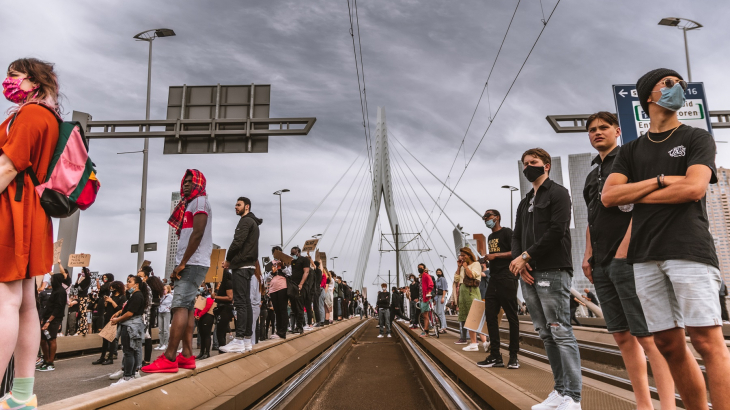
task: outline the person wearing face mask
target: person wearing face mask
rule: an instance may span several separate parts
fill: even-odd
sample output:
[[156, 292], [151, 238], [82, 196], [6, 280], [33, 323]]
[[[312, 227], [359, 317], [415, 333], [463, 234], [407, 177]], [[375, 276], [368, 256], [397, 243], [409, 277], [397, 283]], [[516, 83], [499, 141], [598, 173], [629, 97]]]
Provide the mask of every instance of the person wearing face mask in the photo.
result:
[[2, 85], [5, 98], [16, 105], [10, 108], [10, 114], [0, 126], [0, 206], [3, 222], [0, 232], [0, 258], [3, 262], [0, 272], [0, 340], [0, 374], [4, 374], [10, 359], [14, 357], [15, 378], [11, 394], [0, 398], [0, 408], [37, 407], [37, 400], [33, 394], [35, 363], [41, 337], [35, 298], [35, 276], [41, 276], [50, 271], [53, 264], [53, 230], [51, 220], [42, 207], [29, 172], [22, 172], [30, 169], [43, 182], [58, 140], [59, 128], [56, 114], [59, 110], [59, 84], [52, 64], [33, 58], [23, 58], [10, 63]]
[[446, 325], [445, 309], [446, 297], [448, 293], [448, 282], [444, 275], [443, 271], [440, 268], [436, 270], [436, 274], [434, 304], [434, 310], [436, 314], [439, 317], [442, 329], [439, 331], [443, 334], [447, 333], [445, 329]]
[[580, 410], [582, 381], [579, 350], [572, 328], [569, 315], [569, 301], [573, 269], [572, 264], [570, 226], [571, 212], [571, 200], [567, 189], [550, 179], [551, 159], [549, 153], [538, 147], [524, 152], [521, 159], [524, 174], [533, 187], [518, 206], [512, 240], [510, 271], [521, 278], [521, 289], [530, 312], [533, 324], [544, 344], [554, 377], [554, 389], [543, 402], [532, 407], [533, 410], [549, 410], [559, 408], [569, 410]]
[[376, 305], [378, 309], [379, 329], [380, 327], [378, 338], [382, 338], [386, 336], [390, 338], [391, 336], [391, 331], [390, 312], [389, 308], [391, 302], [390, 295], [387, 289], [387, 284], [381, 283], [381, 292], [378, 292]]
[[288, 295], [292, 308], [292, 314], [295, 320], [295, 324], [294, 333], [303, 333], [305, 324], [304, 313], [304, 309], [305, 291], [304, 286], [309, 275], [311, 261], [305, 256], [301, 256], [301, 250], [297, 245], [291, 249], [290, 255], [293, 259], [291, 266], [292, 273], [288, 280]]
[[415, 275], [411, 274], [409, 276], [409, 293], [410, 297], [409, 301], [410, 315], [410, 329], [418, 329], [418, 319], [420, 312], [418, 308], [418, 302], [420, 298], [421, 292], [421, 285], [418, 279]]
[[708, 131], [681, 124], [677, 111], [685, 106], [685, 92], [688, 86], [677, 71], [661, 68], [646, 73], [637, 81], [636, 89], [641, 107], [651, 120], [646, 135], [621, 146], [600, 197], [605, 207], [633, 205], [630, 240], [626, 259], [633, 267], [636, 290], [648, 327], [659, 350], [666, 359], [680, 395], [687, 408], [707, 409], [707, 397], [703, 373], [685, 343], [685, 332], [704, 361], [713, 408], [730, 409], [730, 356], [723, 337], [721, 311], [717, 295], [721, 285], [721, 276], [713, 237], [710, 232], [704, 197], [709, 184], [717, 183], [715, 160], [716, 148], [714, 138]]

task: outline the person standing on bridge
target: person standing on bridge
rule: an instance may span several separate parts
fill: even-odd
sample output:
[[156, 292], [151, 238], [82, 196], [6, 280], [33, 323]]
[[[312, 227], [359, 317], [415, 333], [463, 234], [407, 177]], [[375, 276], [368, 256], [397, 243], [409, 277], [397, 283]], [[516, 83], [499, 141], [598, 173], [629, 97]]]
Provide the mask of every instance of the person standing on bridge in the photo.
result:
[[429, 301], [431, 300], [434, 289], [434, 283], [429, 273], [425, 264], [420, 263], [417, 268], [419, 273], [421, 286], [421, 298], [419, 304], [421, 318], [420, 319], [423, 323], [423, 330], [420, 337], [428, 337], [429, 333], [429, 323], [428, 312], [430, 312], [430, 308]]
[[251, 293], [251, 278], [255, 275], [259, 278], [261, 277], [258, 256], [259, 226], [263, 222], [251, 212], [251, 200], [245, 197], [239, 197], [235, 205], [235, 212], [240, 218], [236, 227], [233, 240], [227, 252], [226, 259], [222, 264], [223, 269], [232, 269], [233, 305], [236, 311], [235, 332], [235, 338], [229, 343], [219, 348], [222, 353], [242, 353], [253, 349], [252, 339], [254, 322]]
[[439, 330], [442, 334], [446, 334], [446, 325], [445, 310], [446, 296], [448, 293], [448, 282], [443, 273], [442, 269], [438, 268], [436, 271], [436, 275], [434, 303], [434, 307], [435, 313], [439, 318], [441, 325], [441, 330]]
[[[179, 368], [188, 369], [195, 369], [195, 358], [192, 347], [193, 331], [195, 322], [194, 309], [194, 302], [197, 295], [199, 286], [204, 280], [210, 265], [210, 258], [213, 246], [212, 239], [212, 210], [206, 192], [206, 179], [200, 171], [195, 169], [187, 169], [181, 185], [181, 199], [168, 220], [168, 224], [175, 229], [179, 239], [177, 252], [175, 258], [176, 265], [170, 277], [174, 282], [173, 299], [171, 305], [172, 316], [168, 346], [164, 353], [149, 365], [142, 367], [141, 371], [147, 373], [176, 373]], [[177, 355], [177, 348], [182, 341], [182, 352]]]
[[509, 268], [514, 275], [520, 275], [522, 282], [522, 292], [530, 312], [534, 326], [544, 344], [554, 378], [554, 391], [541, 403], [532, 407], [533, 410], [580, 410], [582, 383], [580, 355], [568, 313], [572, 273], [571, 241], [570, 232], [571, 207], [570, 196], [566, 188], [549, 179], [551, 167], [551, 157], [546, 151], [540, 148], [526, 150], [522, 155], [523, 173], [533, 187], [518, 206], [512, 241], [512, 261]]
[[601, 196], [603, 205], [610, 207], [633, 204], [631, 236], [626, 260], [633, 265], [636, 288], [649, 330], [653, 333], [656, 345], [667, 360], [682, 400], [687, 408], [707, 409], [706, 385], [701, 369], [687, 346], [685, 335], [685, 327], [692, 344], [704, 361], [712, 405], [716, 409], [730, 409], [730, 357], [722, 331], [721, 310], [717, 296], [722, 281], [713, 238], [709, 230], [705, 196], [709, 184], [717, 182], [715, 161], [716, 147], [712, 134], [704, 130], [684, 125], [679, 121], [677, 111], [683, 108], [697, 110], [693, 102], [685, 102], [685, 94], [692, 91], [676, 71], [662, 68], [648, 72], [637, 81], [636, 88], [641, 106], [650, 119], [649, 128], [645, 135], [622, 146], [615, 160]]
[[376, 305], [378, 309], [379, 329], [380, 327], [378, 338], [383, 338], [384, 336], [391, 337], [391, 331], [390, 312], [389, 307], [391, 302], [390, 299], [390, 295], [387, 289], [387, 284], [381, 283], [381, 292], [378, 292]]
[[[586, 277], [593, 284], [603, 303], [602, 310], [608, 332], [612, 334], [621, 352], [635, 394], [638, 410], [653, 409], [648, 380], [646, 354], [649, 358], [663, 409], [675, 409], [674, 383], [666, 361], [655, 345], [652, 334], [648, 329], [641, 303], [637, 295], [633, 267], [626, 260], [631, 233], [632, 206], [606, 207], [600, 202], [603, 185], [610, 174], [620, 148], [617, 143], [620, 133], [618, 120], [614, 114], [603, 111], [591, 115], [586, 123], [590, 143], [599, 153], [591, 162], [598, 165], [587, 176], [583, 193], [588, 212], [588, 227], [586, 233], [586, 247], [582, 268]], [[596, 296], [586, 287], [587, 298], [593, 303], [599, 305]]]
[[295, 323], [292, 333], [303, 333], [305, 321], [304, 314], [304, 287], [310, 272], [310, 259], [301, 255], [301, 250], [297, 245], [291, 249], [290, 255], [293, 259], [291, 267], [292, 274], [288, 282], [288, 294], [292, 309], [292, 313]]
[[484, 257], [490, 263], [490, 276], [485, 298], [485, 314], [491, 345], [491, 352], [485, 360], [476, 364], [481, 367], [504, 367], [502, 356], [500, 352], [500, 336], [498, 318], [501, 307], [508, 321], [510, 334], [509, 345], [509, 357], [508, 368], [515, 369], [520, 367], [517, 355], [519, 351], [519, 322], [517, 314], [517, 295], [518, 283], [515, 276], [509, 271], [509, 264], [511, 259], [512, 239], [512, 229], [501, 227], [501, 215], [498, 210], [491, 209], [486, 211], [483, 217], [487, 228], [491, 229], [492, 233], [488, 237], [488, 243], [489, 253]]

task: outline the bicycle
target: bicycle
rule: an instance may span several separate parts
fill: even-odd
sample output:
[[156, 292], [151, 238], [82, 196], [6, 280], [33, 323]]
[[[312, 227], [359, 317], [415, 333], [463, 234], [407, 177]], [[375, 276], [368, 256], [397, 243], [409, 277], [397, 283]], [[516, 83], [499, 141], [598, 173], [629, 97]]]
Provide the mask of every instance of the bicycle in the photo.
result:
[[424, 331], [424, 325], [426, 320], [428, 320], [429, 336], [430, 333], [435, 331], [436, 338], [440, 338], [440, 330], [442, 327], [439, 316], [435, 314], [432, 299], [428, 300], [429, 311], [420, 314], [418, 323], [422, 331]]

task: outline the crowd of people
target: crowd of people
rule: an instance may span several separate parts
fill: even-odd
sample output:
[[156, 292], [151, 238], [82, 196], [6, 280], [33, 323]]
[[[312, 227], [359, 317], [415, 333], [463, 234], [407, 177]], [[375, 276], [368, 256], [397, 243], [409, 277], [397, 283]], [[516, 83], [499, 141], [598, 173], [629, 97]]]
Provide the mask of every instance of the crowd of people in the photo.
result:
[[[681, 124], [676, 112], [684, 106], [687, 84], [675, 70], [655, 69], [639, 78], [635, 91], [650, 122], [646, 135], [619, 147], [620, 128], [616, 116], [602, 110], [585, 121], [589, 139], [597, 154], [583, 191], [589, 217], [582, 271], [594, 286], [578, 298], [571, 290], [573, 272], [570, 229], [571, 199], [567, 189], [550, 179], [551, 155], [539, 147], [522, 153], [523, 173], [533, 187], [519, 203], [513, 229], [502, 227], [500, 211], [489, 208], [482, 217], [489, 233], [487, 254], [478, 259], [470, 247], [460, 249], [451, 287], [439, 268], [433, 277], [424, 263], [409, 277], [410, 285], [398, 288], [383, 283], [375, 305], [319, 260], [294, 245], [287, 254], [277, 246], [262, 263], [258, 247], [262, 220], [252, 213], [252, 200], [240, 196], [233, 207], [239, 219], [225, 257], [221, 281], [205, 279], [211, 265], [213, 213], [206, 191], [206, 179], [198, 169], [187, 169], [180, 184], [181, 200], [167, 221], [180, 239], [170, 283], [157, 277], [148, 264], [122, 282], [110, 273], [97, 277], [84, 267], [75, 282], [58, 260], [58, 273], [49, 274], [53, 252], [51, 222], [33, 191], [33, 176], [45, 181], [59, 133], [57, 118], [59, 87], [53, 65], [33, 58], [11, 62], [3, 87], [4, 97], [17, 104], [0, 128], [0, 207], [14, 228], [0, 230], [0, 254], [6, 262], [0, 276], [0, 345], [0, 373], [14, 374], [11, 391], [0, 397], [0, 408], [35, 410], [34, 371], [53, 371], [58, 339], [65, 318], [67, 336], [82, 336], [115, 327], [117, 335], [104, 340], [100, 356], [92, 365], [113, 365], [121, 344], [122, 360], [114, 385], [126, 383], [142, 373], [172, 373], [193, 368], [216, 349], [221, 353], [247, 353], [261, 340], [281, 339], [355, 316], [377, 315], [381, 337], [390, 337], [393, 320], [406, 321], [426, 339], [438, 329], [429, 329], [431, 311], [444, 327], [447, 313], [457, 312], [463, 350], [488, 354], [476, 367], [505, 367], [500, 350], [499, 318], [502, 310], [509, 326], [508, 369], [519, 369], [519, 314], [529, 314], [546, 350], [554, 379], [554, 390], [532, 410], [580, 410], [582, 394], [581, 357], [572, 327], [578, 306], [601, 306], [607, 327], [622, 352], [639, 410], [652, 408], [647, 372], [648, 357], [663, 409], [675, 408], [675, 387], [688, 409], [708, 409], [706, 384], [715, 409], [730, 409], [730, 358], [721, 327], [727, 313], [724, 304], [726, 293], [704, 204], [707, 185], [716, 182], [715, 145], [709, 132]], [[468, 315], [481, 299], [488, 336], [466, 326]], [[706, 378], [686, 344], [685, 333], [705, 363]], [[152, 330], [158, 329], [160, 355], [152, 361]], [[199, 355], [192, 353], [196, 328]], [[516, 299], [520, 287], [525, 302]], [[35, 277], [44, 276], [37, 287]]]

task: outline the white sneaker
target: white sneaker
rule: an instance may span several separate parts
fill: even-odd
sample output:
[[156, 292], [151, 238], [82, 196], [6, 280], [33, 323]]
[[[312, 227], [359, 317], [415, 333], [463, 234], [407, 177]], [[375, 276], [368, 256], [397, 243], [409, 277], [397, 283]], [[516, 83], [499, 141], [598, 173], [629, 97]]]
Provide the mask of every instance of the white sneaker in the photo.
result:
[[483, 341], [482, 345], [484, 349], [485, 352], [488, 352], [489, 347], [491, 342], [488, 340], [484, 342]]
[[387, 337], [390, 338], [391, 338], [391, 334], [387, 334]]
[[246, 351], [245, 343], [243, 339], [234, 338], [231, 342], [224, 346], [221, 346], [219, 350], [225, 353], [242, 353]]
[[276, 334], [274, 334], [270, 336], [269, 339], [273, 340], [280, 339], [282, 339]]
[[122, 378], [124, 374], [124, 372], [123, 370], [119, 370], [115, 372], [110, 374], [109, 377], [110, 380], [118, 380]]
[[244, 338], [243, 341], [244, 341], [244, 345], [245, 351], [252, 351], [253, 347], [253, 346], [251, 338]]
[[464, 351], [479, 351], [479, 347], [478, 343], [469, 343], [468, 345], [461, 349]]
[[382, 338], [385, 337], [381, 334], [380, 334], [376, 337], [378, 338]]
[[135, 373], [134, 378], [137, 379], [138, 379], [142, 377], [139, 370], [136, 372]]
[[532, 410], [555, 410], [564, 402], [564, 397], [560, 395], [557, 391], [553, 390], [549, 395], [542, 403], [532, 406]]
[[182, 353], [183, 348], [181, 348], [177, 350], [177, 353]]
[[303, 327], [304, 332], [305, 331], [310, 331], [314, 329], [311, 326], [307, 325]]
[[168, 345], [158, 345], [158, 347], [154, 350], [162, 351], [166, 350], [167, 346]]
[[110, 386], [117, 386], [130, 381], [133, 379], [127, 379], [123, 377], [117, 381], [111, 384]]
[[580, 402], [575, 403], [571, 397], [565, 396], [564, 397], [563, 402], [558, 406], [556, 410], [582, 410]]

